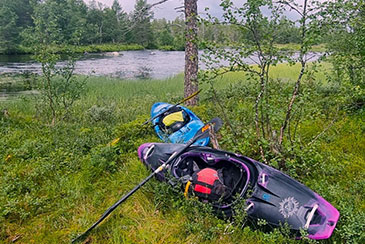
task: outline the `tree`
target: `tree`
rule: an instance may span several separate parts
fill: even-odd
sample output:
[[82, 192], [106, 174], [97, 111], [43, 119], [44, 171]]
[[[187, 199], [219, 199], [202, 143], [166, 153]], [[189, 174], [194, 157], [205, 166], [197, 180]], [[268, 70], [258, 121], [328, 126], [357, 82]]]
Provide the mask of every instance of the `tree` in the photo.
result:
[[279, 28], [278, 31], [277, 38], [276, 42], [281, 44], [292, 43], [299, 43], [300, 41], [300, 30], [297, 26], [296, 28], [294, 21], [292, 21], [285, 17], [283, 17], [282, 19], [281, 17], [278, 27]]
[[[73, 0], [65, 1], [49, 0], [43, 3], [39, 3], [35, 8], [33, 17], [34, 21], [34, 27], [29, 27], [26, 34], [30, 45], [33, 49], [34, 59], [41, 63], [42, 73], [38, 80], [38, 89], [41, 94], [37, 97], [37, 101], [45, 113], [46, 116], [50, 115], [51, 125], [55, 125], [56, 121], [67, 117], [70, 113], [70, 109], [75, 101], [79, 99], [85, 84], [85, 79], [76, 78], [74, 75], [74, 64], [73, 53], [69, 51], [63, 55], [63, 64], [58, 63], [61, 59], [60, 55], [56, 53], [55, 44], [60, 45], [68, 44], [77, 30], [76, 19], [72, 20], [72, 11], [77, 11], [77, 5], [82, 7], [84, 3]], [[61, 8], [66, 11], [57, 11]]]
[[[198, 57], [197, 34], [197, 0], [184, 0], [185, 12], [185, 22], [186, 20], [185, 35], [186, 40], [185, 47], [185, 67], [184, 90], [184, 97], [187, 97], [198, 91]], [[186, 102], [186, 105], [192, 106], [197, 105], [198, 100], [198, 96], [196, 96]]]
[[153, 14], [150, 9], [149, 5], [148, 5], [146, 0], [137, 0], [136, 2], [134, 11], [132, 17], [132, 21], [134, 25], [132, 29], [133, 42], [141, 45], [145, 47], [150, 47], [153, 43], [153, 34], [151, 30], [151, 21], [153, 17]]
[[118, 40], [121, 35], [121, 31], [119, 27], [119, 23], [117, 14], [114, 10], [109, 8], [105, 8], [103, 11], [103, 21], [104, 31], [102, 41], [103, 39], [103, 43], [105, 42], [110, 43], [110, 42], [114, 43], [118, 41]]
[[67, 118], [70, 114], [71, 108], [76, 100], [80, 99], [82, 93], [85, 87], [86, 78], [84, 79], [75, 77], [74, 72], [74, 61], [70, 56], [65, 64], [60, 67], [55, 66], [60, 59], [60, 56], [53, 53], [52, 48], [46, 45], [41, 45], [36, 54], [36, 60], [42, 64], [42, 75], [39, 79], [38, 88], [40, 92], [40, 100], [36, 101], [45, 108], [45, 114], [50, 113], [51, 122], [50, 125], [52, 126], [56, 125], [56, 121]]
[[120, 5], [118, 0], [114, 0], [112, 6], [112, 8], [111, 8], [115, 15], [117, 19], [117, 21], [120, 21], [120, 17], [123, 13], [122, 8]]
[[361, 0], [338, 0], [331, 2], [326, 2], [324, 11], [322, 12], [323, 18], [322, 22], [325, 33], [329, 33], [326, 40], [327, 46], [331, 54], [329, 60], [333, 65], [334, 72], [331, 77], [332, 81], [340, 84], [346, 88], [347, 97], [346, 94], [342, 94], [348, 98], [349, 107], [355, 110], [363, 108], [365, 104], [365, 2]]
[[185, 33], [184, 26], [185, 24], [183, 19], [178, 17], [173, 21], [172, 21], [170, 29], [171, 29], [171, 33], [174, 39], [173, 42], [174, 49], [183, 51], [184, 49], [185, 51], [185, 38], [184, 31]]
[[[249, 0], [240, 7], [236, 7], [230, 0], [222, 0], [223, 16], [223, 21], [208, 14], [208, 21], [213, 24], [234, 25], [243, 32], [244, 42], [235, 43], [228, 39], [223, 48], [215, 43], [209, 45], [204, 56], [206, 65], [211, 68], [202, 77], [210, 83], [215, 78], [231, 71], [244, 71], [250, 79], [255, 81], [257, 85], [257, 94], [253, 102], [254, 120], [257, 141], [262, 159], [266, 162], [267, 148], [274, 156], [280, 156], [285, 152], [284, 141], [288, 141], [293, 144], [295, 140], [290, 132], [290, 122], [293, 118], [294, 105], [300, 95], [300, 89], [303, 77], [307, 70], [307, 60], [306, 55], [311, 47], [317, 40], [318, 31], [317, 20], [317, 8], [313, 5], [309, 7], [308, 0], [303, 0], [302, 6], [294, 1]], [[272, 87], [271, 68], [281, 62], [286, 62], [290, 64], [299, 63], [300, 69], [297, 77], [292, 86], [292, 92], [289, 99], [281, 106], [280, 110], [273, 110], [274, 99], [270, 98], [270, 89], [277, 89]], [[278, 35], [282, 29], [284, 9], [288, 7], [294, 10], [299, 16], [298, 22], [300, 33], [300, 50], [296, 57], [289, 52], [280, 50], [274, 44], [278, 42]], [[227, 67], [217, 65], [223, 60], [230, 65]], [[278, 162], [281, 168], [285, 168], [285, 159]], [[251, 65], [245, 60], [250, 60], [256, 65]]]
[[164, 30], [160, 33], [160, 37], [159, 39], [160, 45], [167, 46], [171, 46], [173, 45], [173, 41], [174, 39], [169, 28], [167, 27], [169, 26], [165, 26]]
[[63, 11], [66, 19], [65, 24], [63, 31], [65, 38], [65, 42], [69, 44], [75, 45], [79, 45], [88, 40], [85, 39], [86, 35], [86, 29], [85, 27], [87, 22], [86, 18], [87, 12], [87, 7], [85, 3], [81, 0], [68, 0]]
[[17, 48], [21, 41], [20, 33], [29, 26], [33, 26], [33, 22], [31, 16], [33, 12], [33, 9], [30, 3], [30, 0], [2, 0], [0, 3], [0, 53], [6, 53], [18, 52]]
[[87, 14], [88, 32], [91, 42], [92, 43], [102, 43], [103, 37], [104, 26], [102, 5], [99, 2], [98, 6], [94, 0], [90, 3], [89, 9]]
[[15, 50], [18, 36], [17, 25], [16, 27], [17, 15], [11, 9], [6, 6], [4, 6], [0, 8], [0, 53], [4, 53], [11, 52]]
[[104, 8], [103, 11], [103, 15], [102, 20], [104, 28], [102, 40], [104, 44], [105, 42], [110, 43], [110, 42], [115, 43], [120, 42], [125, 40], [125, 37], [123, 33], [126, 31], [127, 25], [127, 17], [126, 13], [124, 13], [118, 1], [114, 0], [113, 4], [111, 8]]
[[152, 21], [152, 30], [155, 36], [155, 40], [158, 46], [171, 46], [171, 48], [174, 44], [174, 38], [172, 34], [171, 27], [172, 24], [165, 19], [160, 19], [156, 20], [156, 19]]

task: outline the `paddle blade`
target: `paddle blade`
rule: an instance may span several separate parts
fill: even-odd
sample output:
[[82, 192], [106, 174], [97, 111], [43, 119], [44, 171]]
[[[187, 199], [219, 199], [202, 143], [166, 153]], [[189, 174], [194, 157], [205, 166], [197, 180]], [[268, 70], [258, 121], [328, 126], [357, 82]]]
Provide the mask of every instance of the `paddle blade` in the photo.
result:
[[209, 135], [209, 131], [212, 130], [216, 133], [222, 126], [223, 125], [223, 121], [220, 118], [216, 117], [211, 120], [201, 128], [198, 131], [192, 140], [193, 141], [195, 142], [196, 140], [210, 136]]
[[223, 121], [218, 117], [214, 118], [208, 123], [211, 123], [212, 124], [214, 132], [216, 133], [221, 128], [223, 124]]

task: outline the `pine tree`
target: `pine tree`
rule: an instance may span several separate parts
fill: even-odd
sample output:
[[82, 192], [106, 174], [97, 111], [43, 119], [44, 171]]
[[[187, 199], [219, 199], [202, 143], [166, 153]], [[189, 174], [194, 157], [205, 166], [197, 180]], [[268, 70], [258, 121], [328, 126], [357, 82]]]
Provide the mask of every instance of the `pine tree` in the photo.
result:
[[153, 34], [151, 28], [151, 19], [153, 18], [153, 14], [148, 8], [147, 1], [145, 0], [137, 0], [133, 14], [132, 19], [132, 23], [134, 23], [132, 34], [133, 38], [132, 37], [133, 42], [142, 45], [146, 47], [150, 47], [153, 43]]
[[17, 19], [17, 15], [11, 9], [6, 6], [4, 6], [0, 8], [0, 53], [9, 53], [15, 51], [18, 34], [16, 23]]

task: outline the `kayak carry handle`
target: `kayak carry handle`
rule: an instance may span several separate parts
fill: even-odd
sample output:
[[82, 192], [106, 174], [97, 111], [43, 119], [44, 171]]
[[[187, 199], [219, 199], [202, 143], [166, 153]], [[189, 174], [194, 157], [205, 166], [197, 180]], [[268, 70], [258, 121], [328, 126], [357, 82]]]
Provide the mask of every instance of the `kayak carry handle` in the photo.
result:
[[315, 211], [317, 210], [319, 206], [317, 205], [319, 204], [315, 204], [310, 213], [308, 216], [306, 223], [304, 226], [304, 229], [308, 229], [311, 221], [312, 221], [312, 220], [314, 216]]
[[254, 206], [254, 203], [252, 202], [243, 210], [247, 212], [248, 210]]

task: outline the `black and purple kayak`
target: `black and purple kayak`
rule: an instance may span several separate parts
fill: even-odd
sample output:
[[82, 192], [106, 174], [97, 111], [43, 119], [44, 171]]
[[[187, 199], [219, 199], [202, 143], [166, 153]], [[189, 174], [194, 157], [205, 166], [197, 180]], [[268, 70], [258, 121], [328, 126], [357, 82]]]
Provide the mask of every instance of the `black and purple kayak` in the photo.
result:
[[[226, 216], [232, 216], [234, 205], [244, 200], [246, 204], [245, 210], [248, 216], [253, 219], [265, 219], [269, 225], [276, 226], [287, 223], [293, 232], [298, 233], [302, 229], [306, 230], [310, 239], [326, 239], [331, 236], [339, 218], [339, 211], [319, 195], [307, 187], [283, 173], [271, 167], [247, 157], [232, 153], [213, 149], [208, 147], [193, 146], [189, 148], [170, 164], [168, 169], [157, 174], [158, 181], [181, 182], [186, 193], [196, 193], [202, 201], [211, 203], [214, 209]], [[138, 150], [139, 159], [152, 170], [156, 170], [160, 165], [167, 161], [172, 154], [185, 146], [184, 144], [151, 143], [147, 143], [140, 146]]]

